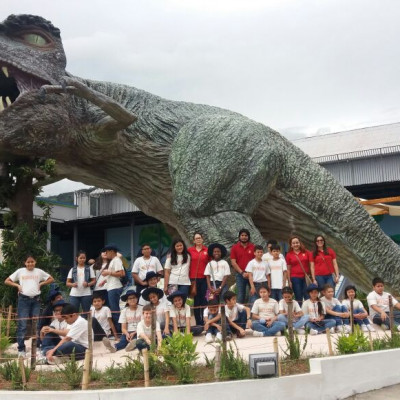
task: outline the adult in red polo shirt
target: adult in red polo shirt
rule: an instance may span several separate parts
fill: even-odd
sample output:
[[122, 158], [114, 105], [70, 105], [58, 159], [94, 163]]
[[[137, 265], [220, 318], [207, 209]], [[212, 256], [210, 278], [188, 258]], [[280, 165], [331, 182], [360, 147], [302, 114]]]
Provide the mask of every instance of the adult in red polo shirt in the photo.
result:
[[194, 298], [194, 314], [196, 322], [196, 325], [204, 326], [203, 315], [204, 309], [207, 304], [206, 296], [207, 286], [207, 282], [204, 273], [207, 263], [209, 262], [208, 249], [203, 243], [203, 237], [201, 233], [196, 232], [193, 237], [194, 245], [188, 249], [191, 259], [189, 274], [191, 281], [196, 281], [196, 295]]
[[245, 304], [246, 292], [246, 288], [250, 286], [248, 275], [245, 271], [247, 265], [254, 257], [255, 245], [250, 242], [250, 232], [246, 229], [241, 229], [239, 232], [239, 241], [232, 246], [230, 255], [232, 266], [235, 270], [237, 272], [236, 276], [237, 298], [237, 302], [241, 304]]

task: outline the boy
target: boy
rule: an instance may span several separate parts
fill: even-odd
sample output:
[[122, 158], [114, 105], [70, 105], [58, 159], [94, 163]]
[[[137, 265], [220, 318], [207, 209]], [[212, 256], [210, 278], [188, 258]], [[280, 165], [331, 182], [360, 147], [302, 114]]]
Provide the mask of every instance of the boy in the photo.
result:
[[132, 274], [134, 281], [136, 285], [136, 290], [139, 294], [144, 289], [148, 287], [148, 282], [145, 280], [147, 272], [152, 271], [162, 276], [163, 274], [163, 269], [161, 264], [158, 258], [151, 255], [152, 249], [148, 243], [142, 245], [141, 249], [142, 251], [142, 257], [138, 257], [135, 261], [132, 268]]
[[[141, 351], [141, 350], [145, 348], [150, 349], [152, 332], [152, 319], [153, 309], [151, 305], [147, 305], [143, 307], [143, 313], [142, 320], [138, 323], [137, 330], [137, 335], [138, 339], [136, 345], [137, 345], [137, 349]], [[157, 348], [160, 349], [162, 340], [161, 331], [160, 325], [158, 321], [156, 321], [156, 336]]]
[[[275, 239], [269, 239], [267, 243], [267, 247], [268, 251], [263, 255], [262, 260], [266, 262], [267, 262], [273, 259], [273, 256], [271, 250], [272, 245], [278, 245], [278, 241]], [[284, 257], [281, 252], [279, 256], [279, 257], [283, 259], [284, 259]]]
[[287, 265], [285, 260], [281, 255], [281, 249], [278, 244], [274, 244], [270, 246], [272, 258], [268, 262], [270, 273], [271, 297], [277, 301], [280, 301], [282, 298], [282, 288], [286, 285], [287, 279]]
[[309, 316], [304, 314], [297, 301], [293, 299], [293, 291], [289, 286], [282, 288], [282, 293], [283, 299], [279, 301], [279, 310], [278, 321], [283, 322], [287, 327], [288, 323], [288, 305], [291, 301], [293, 305], [292, 311], [292, 315], [293, 327], [297, 332], [299, 334], [305, 334], [305, 325], [309, 320]]
[[254, 252], [254, 258], [247, 265], [245, 270], [248, 274], [248, 277], [250, 285], [250, 297], [249, 301], [251, 306], [258, 297], [258, 291], [262, 284], [266, 284], [267, 283], [270, 287], [270, 272], [267, 262], [262, 261], [263, 253], [263, 247], [256, 244]]
[[142, 313], [142, 307], [138, 307], [138, 299], [139, 295], [133, 290], [128, 290], [125, 294], [121, 296], [121, 301], [127, 302], [127, 306], [122, 310], [119, 318], [119, 322], [121, 325], [122, 334], [119, 342], [115, 344], [115, 346], [112, 345], [109, 338], [103, 338], [103, 344], [109, 351], [113, 353], [122, 349], [125, 348], [125, 351], [130, 351], [134, 350], [136, 346], [137, 328], [138, 323], [141, 321]]
[[88, 330], [88, 322], [78, 314], [78, 310], [73, 306], [69, 304], [63, 305], [62, 313], [66, 322], [69, 325], [68, 332], [54, 348], [46, 352], [46, 356], [49, 363], [56, 362], [57, 358], [55, 355], [66, 355], [68, 356], [74, 353], [76, 361], [84, 359], [86, 349], [89, 347]]
[[279, 309], [277, 301], [269, 297], [270, 290], [263, 284], [259, 289], [259, 294], [260, 298], [255, 301], [251, 311], [253, 319], [252, 326], [253, 331], [253, 336], [280, 336], [286, 325], [278, 320]]
[[169, 305], [166, 301], [161, 301], [164, 297], [164, 292], [160, 289], [155, 287], [151, 287], [146, 289], [142, 292], [142, 296], [144, 300], [149, 302], [149, 305], [154, 308], [156, 312], [157, 320], [159, 323], [164, 335], [170, 335], [169, 325], [170, 321], [169, 316]]
[[228, 291], [224, 294], [223, 298], [226, 304], [225, 307], [225, 314], [232, 333], [236, 334], [238, 338], [243, 338], [246, 334], [245, 329], [251, 329], [252, 322], [251, 321], [251, 317], [250, 308], [247, 307], [236, 302], [236, 295], [233, 291]]
[[[373, 287], [373, 291], [368, 294], [367, 299], [371, 318], [373, 323], [381, 326], [383, 330], [387, 330], [391, 328], [390, 326], [389, 309], [389, 297], [391, 294], [387, 292], [384, 292], [384, 283], [382, 279], [377, 277], [372, 280]], [[392, 302], [393, 306], [396, 310], [394, 310], [394, 322], [398, 330], [400, 331], [400, 315], [397, 310], [400, 310], [400, 304], [392, 295]]]
[[111, 338], [111, 331], [113, 335], [113, 338], [118, 338], [117, 333], [114, 325], [112, 319], [111, 311], [109, 307], [105, 306], [105, 300], [101, 293], [95, 293], [92, 297], [92, 306], [90, 310], [92, 314], [93, 320], [93, 329], [95, 333], [94, 341], [99, 341], [103, 339], [101, 338], [107, 337]]
[[[157, 287], [157, 285], [160, 279], [158, 274], [157, 273], [153, 271], [149, 271], [148, 273], [147, 271], [146, 277], [144, 280], [147, 284], [147, 286], [141, 292], [137, 292], [140, 297], [139, 300], [139, 304], [140, 306], [144, 306], [150, 304], [150, 302], [143, 299], [143, 298], [142, 294], [145, 289], [152, 287]], [[165, 302], [167, 305], [167, 298], [163, 296], [160, 300], [161, 302]]]
[[[323, 286], [321, 293], [324, 295], [320, 299], [325, 306], [326, 314], [325, 319], [331, 319], [335, 321], [336, 325], [336, 332], [349, 333], [351, 332], [350, 322], [349, 320], [350, 314], [346, 306], [342, 305], [339, 300], [334, 297], [334, 289], [332, 285], [328, 284]], [[331, 333], [334, 333], [335, 328], [331, 328]]]
[[216, 339], [222, 341], [221, 324], [221, 315], [219, 309], [219, 302], [215, 299], [208, 302], [208, 307], [204, 309], [203, 319], [205, 323], [204, 326], [204, 330], [206, 331], [205, 342], [210, 343], [214, 341], [213, 334]]

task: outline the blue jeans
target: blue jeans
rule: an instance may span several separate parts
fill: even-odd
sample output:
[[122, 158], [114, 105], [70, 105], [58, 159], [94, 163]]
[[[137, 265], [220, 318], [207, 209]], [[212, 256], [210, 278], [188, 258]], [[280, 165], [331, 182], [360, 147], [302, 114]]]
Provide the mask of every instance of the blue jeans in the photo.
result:
[[335, 285], [336, 285], [332, 276], [332, 274], [328, 274], [330, 275], [316, 275], [315, 278], [317, 282], [319, 288], [322, 289], [325, 284], [330, 284], [335, 290]]
[[252, 323], [252, 329], [256, 331], [263, 332], [264, 337], [265, 336], [274, 336], [277, 332], [282, 331], [285, 329], [285, 324], [279, 321], [275, 321], [269, 328], [266, 324], [261, 324], [258, 320], [254, 320]]
[[[124, 334], [123, 333], [120, 337], [120, 341], [114, 345], [117, 351], [124, 349], [129, 343], [129, 342]], [[135, 334], [133, 339], [136, 339], [136, 334]]]
[[74, 353], [75, 355], [75, 360], [83, 360], [85, 356], [86, 347], [80, 344], [70, 341], [62, 344], [56, 351], [56, 355], [70, 355]]
[[279, 302], [282, 298], [282, 289], [271, 289], [270, 297], [274, 299]]
[[[298, 318], [293, 318], [293, 328], [296, 329], [304, 329], [306, 324], [309, 320], [309, 316], [308, 315], [304, 315]], [[281, 314], [279, 314], [278, 317], [278, 321], [279, 321], [285, 324], [286, 328], [288, 325], [288, 319], [287, 315]]]
[[39, 317], [40, 313], [40, 303], [39, 296], [32, 298], [20, 294], [18, 297], [17, 313], [18, 317], [17, 331], [17, 335], [18, 351], [25, 351], [25, 345], [24, 341], [26, 332], [28, 318]]
[[[234, 323], [243, 329], [246, 329], [247, 318], [247, 314], [246, 310], [243, 310], [238, 312], [238, 316], [236, 320], [233, 321]], [[238, 332], [237, 329], [230, 325], [230, 330], [235, 334]]]
[[178, 290], [184, 293], [186, 297], [187, 297], [189, 293], [190, 285], [178, 285]]
[[48, 332], [44, 337], [42, 343], [41, 349], [41, 353], [45, 356], [47, 352], [48, 351], [54, 348], [61, 340], [60, 336], [52, 332]]
[[120, 305], [119, 307], [120, 298], [123, 288], [116, 288], [118, 289], [113, 289], [109, 291], [108, 292], [108, 296], [110, 307], [112, 314], [112, 319], [117, 332], [121, 334], [121, 328], [119, 323], [118, 322], [120, 314]]
[[316, 330], [319, 333], [325, 332], [326, 329], [329, 329], [335, 327], [336, 323], [335, 320], [329, 319], [324, 319], [317, 324], [309, 321], [309, 322], [305, 323], [307, 328]]
[[69, 296], [69, 303], [75, 307], [78, 311], [79, 312], [81, 305], [82, 307], [82, 312], [86, 313], [89, 312], [92, 302], [92, 297], [93, 296], [90, 295], [86, 296]]
[[196, 281], [196, 286], [197, 290], [196, 295], [194, 298], [194, 314], [196, 322], [196, 325], [203, 326], [204, 326], [203, 313], [205, 308], [207, 304], [206, 295], [207, 287], [207, 283], [206, 278], [197, 278]]
[[[386, 312], [387, 318], [383, 321], [378, 313], [373, 318], [373, 323], [379, 325], [385, 324], [390, 330], [390, 316], [389, 312]], [[399, 325], [400, 325], [400, 311], [395, 310], [393, 311], [394, 317], [394, 323], [396, 327]]]
[[308, 294], [306, 291], [306, 283], [305, 278], [291, 277], [292, 287], [295, 297], [301, 307], [303, 299], [305, 300], [309, 298]]
[[[365, 325], [369, 325], [370, 323], [368, 317], [363, 319], [358, 319], [354, 318], [354, 324], [356, 324], [360, 326]], [[354, 309], [353, 312], [353, 314], [357, 314], [362, 313], [365, 311], [361, 309]]]
[[[334, 316], [327, 313], [325, 316], [325, 320], [334, 320], [336, 326], [349, 325], [349, 318], [343, 318], [338, 316]], [[348, 312], [347, 307], [343, 305], [337, 305], [332, 308], [332, 311], [344, 313], [342, 312]]]
[[246, 292], [246, 288], [251, 286], [250, 285], [249, 280], [244, 278], [241, 274], [236, 274], [236, 278], [237, 298], [237, 302], [241, 304], [245, 304]]

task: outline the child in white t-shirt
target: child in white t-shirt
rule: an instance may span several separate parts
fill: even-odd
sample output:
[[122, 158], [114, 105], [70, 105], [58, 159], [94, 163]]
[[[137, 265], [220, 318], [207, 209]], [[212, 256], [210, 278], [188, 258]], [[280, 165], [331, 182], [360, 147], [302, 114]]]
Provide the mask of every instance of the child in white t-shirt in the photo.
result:
[[238, 338], [243, 338], [246, 334], [245, 329], [251, 329], [252, 324], [250, 308], [236, 302], [236, 295], [233, 291], [228, 291], [224, 294], [223, 298], [225, 302], [225, 314], [232, 333], [236, 334]]
[[361, 327], [362, 331], [366, 332], [368, 331], [375, 332], [375, 328], [371, 324], [368, 318], [368, 314], [364, 307], [362, 303], [359, 299], [356, 299], [356, 289], [354, 285], [350, 285], [344, 288], [344, 295], [345, 299], [341, 302], [350, 312], [351, 308], [351, 300], [353, 300], [353, 313], [354, 323]]
[[230, 274], [230, 269], [229, 264], [222, 258], [226, 258], [227, 252], [226, 248], [221, 244], [217, 243], [212, 243], [208, 248], [208, 253], [212, 260], [207, 265], [204, 272], [207, 281], [207, 285], [210, 295], [209, 300], [216, 298], [217, 299], [225, 293], [228, 289], [226, 284], [227, 278]]
[[[221, 311], [220, 313], [219, 303], [217, 299], [213, 299], [208, 302], [208, 307], [205, 308], [203, 313], [204, 325], [204, 330], [206, 331], [205, 342], [210, 343], [215, 340], [222, 341]], [[229, 325], [227, 321], [226, 327], [227, 339], [231, 339], [231, 331]]]
[[373, 285], [373, 291], [368, 294], [367, 299], [370, 313], [373, 323], [380, 325], [384, 330], [390, 329], [389, 304], [389, 295], [392, 299], [393, 308], [398, 309], [393, 311], [394, 317], [394, 323], [400, 332], [400, 313], [396, 310], [400, 310], [400, 303], [389, 293], [384, 291], [384, 281], [378, 277], [373, 279], [372, 283]]
[[170, 333], [169, 327], [170, 321], [169, 308], [169, 304], [160, 300], [164, 297], [164, 293], [161, 289], [154, 287], [149, 287], [142, 292], [142, 296], [144, 300], [149, 301], [151, 306], [155, 309], [158, 323], [159, 322], [163, 335], [169, 335]]
[[252, 305], [256, 299], [259, 298], [258, 291], [261, 286], [267, 284], [270, 288], [270, 271], [267, 263], [262, 260], [263, 254], [263, 247], [256, 244], [254, 252], [254, 258], [246, 265], [245, 272], [249, 273], [250, 292], [250, 296], [249, 301]]
[[278, 321], [283, 322], [288, 327], [288, 304], [291, 302], [293, 306], [292, 311], [292, 315], [293, 327], [297, 332], [299, 334], [305, 334], [305, 325], [309, 320], [309, 316], [304, 314], [297, 301], [293, 299], [293, 291], [289, 286], [282, 288], [282, 293], [283, 299], [279, 301], [279, 310]]
[[[151, 305], [147, 305], [143, 307], [143, 313], [142, 320], [138, 323], [137, 330], [137, 337], [138, 337], [136, 345], [137, 345], [137, 349], [141, 351], [141, 350], [145, 348], [150, 349], [152, 333], [153, 333], [152, 326], [152, 315], [154, 311], [153, 307]], [[158, 321], [156, 321], [156, 326], [155, 330], [157, 346], [158, 349], [161, 348], [162, 338], [160, 325]]]
[[112, 316], [111, 311], [109, 307], [105, 306], [105, 300], [102, 295], [103, 294], [98, 292], [92, 295], [92, 304], [91, 311], [93, 319], [93, 329], [95, 334], [94, 341], [101, 341], [105, 337], [111, 338], [111, 332], [114, 338], [118, 338], [117, 333], [112, 320]]
[[281, 255], [281, 249], [278, 244], [274, 244], [270, 246], [272, 258], [268, 260], [268, 265], [270, 273], [271, 297], [278, 301], [282, 300], [282, 288], [286, 285], [287, 279], [287, 265], [285, 259]]

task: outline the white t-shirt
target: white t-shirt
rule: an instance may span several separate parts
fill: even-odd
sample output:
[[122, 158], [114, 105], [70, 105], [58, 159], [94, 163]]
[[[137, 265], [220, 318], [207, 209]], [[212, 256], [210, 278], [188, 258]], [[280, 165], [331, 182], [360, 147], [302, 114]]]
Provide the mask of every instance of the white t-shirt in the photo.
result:
[[[56, 318], [54, 318], [50, 324], [49, 326], [54, 329], [59, 330], [64, 330], [70, 328], [65, 320], [60, 321]], [[63, 337], [59, 335], [61, 338]]]
[[102, 276], [101, 274], [106, 266], [107, 266], [107, 262], [105, 263], [103, 263], [101, 268], [100, 270], [96, 270], [95, 273], [96, 283], [94, 289], [96, 291], [103, 290], [107, 290], [106, 285], [107, 284], [105, 284], [101, 286], [100, 285], [102, 282], [107, 281], [107, 276]]
[[267, 275], [270, 273], [269, 268], [267, 263], [263, 261], [259, 262], [255, 259], [252, 259], [247, 265], [245, 271], [253, 274], [253, 282], [257, 283], [266, 282], [267, 280]]
[[271, 289], [281, 289], [284, 285], [283, 279], [283, 275], [284, 271], [287, 271], [287, 266], [286, 262], [284, 258], [279, 258], [278, 260], [274, 260], [272, 259], [268, 261], [268, 264], [271, 276]]
[[[112, 275], [108, 275], [106, 276], [107, 282], [106, 287], [108, 291], [120, 288], [123, 286], [120, 280], [120, 277], [110, 276]], [[110, 262], [109, 264], [108, 271], [112, 272], [117, 272], [123, 270], [124, 270], [123, 264], [121, 259], [117, 256], [115, 256]]]
[[278, 303], [277, 301], [271, 298], [269, 298], [268, 302], [263, 301], [261, 298], [255, 301], [251, 310], [252, 313], [256, 314], [262, 319], [269, 319], [276, 316], [279, 312], [279, 308]]
[[142, 316], [142, 307], [138, 306], [136, 310], [132, 310], [128, 307], [122, 309], [120, 314], [119, 321], [118, 321], [120, 324], [125, 323], [127, 324], [127, 328], [128, 332], [136, 332], [137, 330], [138, 325], [141, 320]]
[[[283, 311], [286, 313], [288, 313], [288, 303], [283, 299], [282, 298], [279, 302], [279, 311]], [[292, 300], [293, 308], [293, 313], [297, 313], [297, 312], [301, 311], [301, 309], [298, 302], [296, 300]]]
[[[84, 287], [83, 284], [85, 281], [85, 267], [79, 267], [78, 265], [77, 270], [77, 279], [78, 287], [72, 287], [70, 292], [70, 296], [78, 297], [85, 296], [91, 296], [91, 291], [90, 287]], [[93, 269], [91, 265], [89, 268], [90, 272], [90, 279], [91, 279], [95, 278], [95, 274]], [[67, 279], [73, 279], [73, 268], [71, 268], [68, 274]]]
[[143, 255], [142, 257], [138, 257], [135, 261], [132, 268], [132, 273], [137, 273], [139, 278], [142, 280], [145, 280], [147, 272], [152, 271], [156, 272], [163, 271], [162, 265], [157, 257], [152, 256], [151, 255], [149, 259], [144, 259]]
[[338, 305], [341, 306], [341, 305], [340, 301], [336, 298], [333, 297], [333, 298], [329, 300], [324, 296], [319, 299], [324, 303], [326, 309], [332, 310], [334, 307]]
[[111, 328], [109, 322], [109, 318], [112, 318], [111, 310], [106, 306], [102, 306], [101, 310], [96, 310], [93, 305], [92, 307], [91, 305], [91, 312], [93, 317], [96, 318], [106, 334], [109, 335], [111, 334]]
[[[87, 320], [86, 320], [80, 316], [78, 316], [77, 320], [72, 324], [68, 326], [69, 331], [68, 332], [67, 337], [71, 338], [72, 341], [83, 346], [87, 348], [89, 347], [88, 334], [88, 324]], [[94, 337], [93, 335], [92, 333], [92, 337]]]
[[[165, 308], [167, 308], [172, 304], [167, 300], [167, 296], [164, 295], [160, 300], [159, 298], [160, 303], [164, 304]], [[144, 296], [140, 295], [139, 302], [137, 303], [141, 306], [149, 305], [151, 304], [150, 301], [146, 301], [143, 297]], [[141, 292], [141, 293], [142, 294], [145, 289], [144, 288]]]
[[236, 303], [234, 307], [231, 309], [230, 310], [226, 304], [225, 307], [225, 314], [227, 318], [231, 321], [234, 321], [238, 319], [238, 313], [244, 310], [244, 305], [237, 303]]
[[14, 282], [19, 282], [20, 286], [22, 286], [22, 294], [26, 296], [33, 297], [40, 295], [41, 292], [39, 286], [40, 282], [45, 281], [51, 276], [39, 268], [35, 268], [31, 271], [24, 267], [17, 270], [12, 274], [8, 277]]
[[230, 268], [228, 263], [224, 260], [219, 260], [218, 262], [214, 260], [211, 260], [207, 265], [205, 269], [204, 274], [205, 276], [209, 275], [212, 283], [211, 267], [212, 268], [214, 275], [215, 282], [216, 281], [222, 281], [224, 277], [230, 275]]
[[157, 307], [156, 305], [156, 311], [157, 321], [161, 324], [159, 325], [164, 325], [165, 323], [166, 318], [165, 313], [168, 312], [169, 312], [169, 306], [164, 303], [160, 301], [158, 305]]
[[[389, 312], [390, 311], [389, 306], [389, 299], [390, 293], [386, 292], [384, 292], [380, 295], [374, 291], [373, 291], [368, 294], [367, 298], [369, 309], [369, 311], [371, 318], [378, 314], [371, 306], [374, 305], [378, 306], [381, 310], [385, 312]], [[392, 302], [393, 306], [399, 302], [392, 296]]]
[[167, 257], [164, 269], [171, 271], [169, 278], [169, 284], [182, 285], [189, 285], [191, 284], [189, 276], [190, 258], [189, 254], [186, 263], [183, 263], [183, 256], [178, 254], [177, 259], [177, 265], [171, 265], [171, 257]]
[[186, 318], [190, 318], [191, 316], [190, 306], [186, 304], [185, 304], [184, 308], [183, 308], [179, 310], [172, 305], [170, 309], [170, 317], [173, 318], [177, 318], [177, 323], [178, 327], [185, 327], [186, 325]]
[[[311, 319], [315, 319], [320, 317], [318, 310], [318, 302], [313, 303], [310, 299], [308, 299], [303, 302], [302, 306], [302, 310], [305, 315], [309, 315]], [[325, 303], [321, 302], [324, 316], [326, 314]]]
[[[203, 312], [203, 318], [209, 318], [210, 312], [209, 313], [209, 309], [210, 308], [206, 307]], [[220, 313], [220, 310], [218, 306], [218, 313]], [[216, 314], [211, 318], [213, 318], [218, 314]]]
[[[263, 261], [268, 262], [273, 259], [273, 255], [271, 253], [267, 252], [268, 253], [263, 254], [262, 259]], [[284, 260], [285, 259], [283, 255], [280, 252], [279, 257], [279, 258]]]
[[[139, 322], [137, 326], [137, 337], [141, 339], [141, 335], [144, 334], [150, 339], [151, 339], [151, 335], [152, 331], [151, 326], [151, 322], [149, 326], [147, 326], [143, 320]], [[156, 332], [160, 332], [161, 330], [160, 325], [158, 321], [156, 321]]]
[[[357, 310], [357, 309], [366, 311], [365, 310], [363, 303], [358, 299], [354, 299], [353, 302], [353, 310]], [[346, 306], [349, 311], [350, 309], [350, 299], [344, 299], [343, 301], [342, 299], [342, 304]]]

